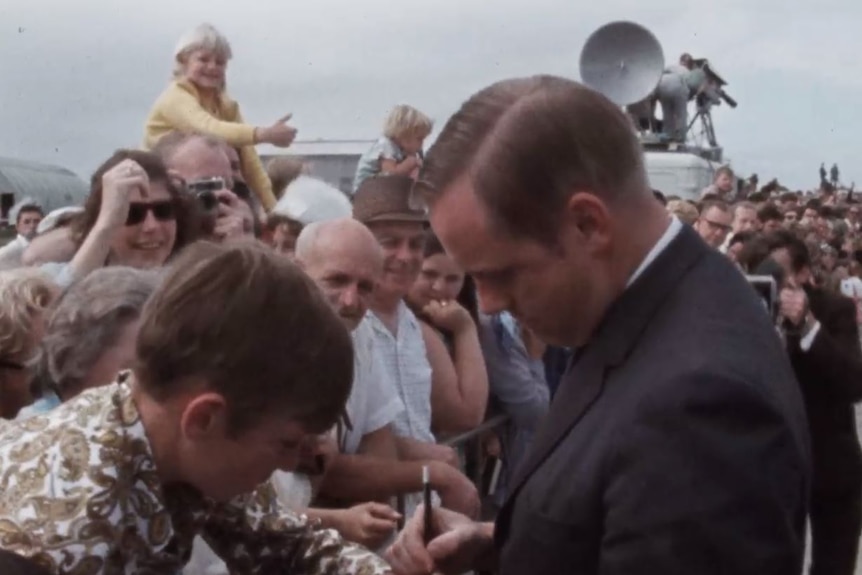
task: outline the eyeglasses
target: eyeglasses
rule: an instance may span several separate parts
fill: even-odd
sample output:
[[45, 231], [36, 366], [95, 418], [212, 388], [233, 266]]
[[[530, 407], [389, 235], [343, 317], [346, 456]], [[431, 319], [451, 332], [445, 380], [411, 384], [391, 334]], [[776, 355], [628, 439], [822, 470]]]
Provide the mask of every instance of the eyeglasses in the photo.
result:
[[724, 224], [707, 219], [704, 218], [703, 221], [713, 228], [723, 231], [729, 231], [732, 229], [732, 225]]
[[152, 213], [156, 220], [163, 222], [170, 221], [175, 219], [175, 208], [173, 200], [166, 200], [164, 201], [145, 203], [138, 203], [136, 202], [130, 203], [128, 216], [126, 222], [126, 226], [133, 226], [142, 223], [146, 218], [148, 213]]

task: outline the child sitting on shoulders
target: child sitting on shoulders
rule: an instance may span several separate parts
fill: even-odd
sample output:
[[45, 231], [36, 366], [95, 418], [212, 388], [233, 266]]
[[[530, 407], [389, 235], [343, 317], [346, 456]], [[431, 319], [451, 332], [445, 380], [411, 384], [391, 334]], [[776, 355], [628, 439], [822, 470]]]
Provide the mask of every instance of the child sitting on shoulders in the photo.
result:
[[365, 179], [381, 175], [396, 174], [414, 177], [422, 163], [421, 155], [424, 140], [432, 131], [433, 123], [429, 117], [411, 106], [399, 105], [390, 112], [385, 123], [383, 135], [359, 160], [353, 186], [354, 194]]

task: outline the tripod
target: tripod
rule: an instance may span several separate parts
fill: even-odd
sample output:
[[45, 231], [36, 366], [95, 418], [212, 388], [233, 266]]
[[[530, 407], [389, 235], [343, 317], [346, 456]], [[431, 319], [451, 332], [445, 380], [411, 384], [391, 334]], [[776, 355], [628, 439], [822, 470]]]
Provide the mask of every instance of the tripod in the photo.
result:
[[699, 119], [701, 123], [701, 134], [706, 137], [707, 141], [711, 147], [716, 147], [718, 146], [713, 123], [709, 106], [698, 106], [696, 114], [689, 124], [687, 132], [691, 132], [695, 124]]

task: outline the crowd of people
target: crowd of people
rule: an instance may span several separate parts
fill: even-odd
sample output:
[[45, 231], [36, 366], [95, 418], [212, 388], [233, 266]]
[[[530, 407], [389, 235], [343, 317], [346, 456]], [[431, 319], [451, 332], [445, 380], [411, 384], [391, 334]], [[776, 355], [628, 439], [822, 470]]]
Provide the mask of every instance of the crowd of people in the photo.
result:
[[852, 190], [839, 189], [824, 180], [817, 191], [806, 194], [772, 186], [748, 194], [743, 198], [736, 198], [733, 172], [726, 167], [717, 171], [714, 185], [704, 190], [701, 202], [694, 203], [671, 197], [665, 198], [668, 211], [693, 227], [708, 245], [726, 255], [756, 285], [759, 278], [772, 282], [772, 287], [760, 292], [787, 347], [797, 379], [804, 394], [813, 446], [815, 472], [810, 515], [815, 573], [854, 573], [860, 535], [862, 531], [862, 466], [854, 407], [862, 398], [862, 358], [859, 326], [862, 322], [862, 218]]
[[[489, 565], [512, 574], [539, 567], [558, 573], [581, 561], [586, 572], [624, 573], [647, 559], [664, 568], [672, 555], [701, 573], [781, 572], [800, 563], [810, 478], [807, 434], [810, 427], [814, 465], [811, 505], [814, 574], [852, 573], [862, 525], [862, 461], [851, 406], [861, 398], [862, 234], [858, 203], [826, 186], [815, 196], [771, 189], [736, 199], [731, 169], [722, 167], [698, 204], [653, 193], [646, 184], [640, 149], [627, 117], [602, 97], [566, 80], [544, 77], [500, 83], [474, 96], [448, 124], [427, 157], [422, 151], [433, 122], [415, 107], [397, 106], [386, 120], [382, 135], [360, 160], [351, 197], [304, 173], [302, 163], [283, 157], [262, 164], [254, 145], [290, 146], [296, 134], [287, 116], [267, 127], [248, 126], [224, 89], [231, 44], [212, 26], [201, 25], [182, 38], [175, 52], [174, 78], [146, 119], [144, 148], [117, 150], [94, 172], [87, 203], [44, 214], [37, 202], [23, 201], [11, 214], [18, 236], [0, 252], [0, 563], [4, 573], [456, 573]], [[445, 442], [501, 413], [506, 423], [482, 436], [482, 461], [493, 480], [478, 485], [465, 471], [467, 456]], [[503, 114], [535, 104], [551, 119], [555, 109], [582, 111], [572, 133], [602, 133], [592, 153], [570, 146], [555, 122]], [[426, 477], [433, 491], [434, 528], [445, 542], [425, 547], [422, 493]], [[617, 330], [640, 335], [655, 314], [664, 318], [647, 349], [635, 337], [606, 337]], [[768, 276], [773, 282], [762, 311], [744, 276]], [[525, 158], [543, 132], [558, 139], [561, 153]], [[572, 155], [608, 152], [588, 173], [572, 172]], [[469, 566], [446, 555], [466, 543], [478, 545]], [[661, 306], [697, 268], [696, 289]], [[730, 353], [743, 356], [736, 371], [709, 372]], [[648, 534], [671, 539], [683, 533], [684, 549], [673, 541], [640, 547]], [[677, 365], [645, 370], [644, 358], [658, 354]], [[738, 467], [736, 457], [764, 464], [762, 477]], [[648, 395], [638, 377], [646, 373], [667, 402]], [[550, 195], [543, 202], [517, 188], [526, 181]], [[507, 543], [502, 556], [487, 561], [492, 537]], [[475, 194], [467, 194], [463, 177], [476, 162]], [[690, 438], [665, 434], [664, 422], [679, 422]], [[684, 473], [666, 488], [659, 485], [674, 464]], [[703, 393], [723, 397], [718, 415]], [[473, 522], [499, 516], [504, 528]], [[616, 377], [602, 396], [600, 378]], [[656, 460], [644, 462], [636, 454], [656, 452]], [[715, 559], [724, 545], [735, 557]], [[494, 129], [496, 147], [483, 144]]]
[[431, 120], [410, 106], [396, 106], [385, 123], [382, 137], [359, 165], [353, 199], [307, 174], [297, 161], [280, 156], [263, 166], [254, 149], [256, 143], [290, 144], [296, 132], [284, 119], [264, 129], [242, 125], [239, 109], [224, 93], [224, 74], [231, 47], [217, 30], [204, 24], [182, 38], [176, 53], [175, 78], [147, 119], [145, 148], [118, 150], [93, 173], [88, 201], [45, 214], [36, 201], [24, 200], [9, 213], [18, 236], [0, 251], [0, 418], [0, 456], [3, 478], [0, 514], [11, 528], [0, 536], [0, 548], [28, 557], [50, 572], [239, 573], [252, 566], [279, 564], [303, 572], [383, 572], [386, 564], [368, 549], [382, 551], [421, 499], [424, 467], [439, 504], [475, 517], [481, 512], [478, 488], [464, 472], [463, 455], [441, 441], [479, 426], [489, 411], [489, 367], [500, 386], [490, 410], [513, 415], [510, 424], [486, 440], [503, 471], [494, 499], [503, 498], [506, 479], [550, 401], [542, 363], [544, 347], [509, 315], [479, 316], [473, 284], [429, 230], [426, 213], [411, 204], [411, 190]]

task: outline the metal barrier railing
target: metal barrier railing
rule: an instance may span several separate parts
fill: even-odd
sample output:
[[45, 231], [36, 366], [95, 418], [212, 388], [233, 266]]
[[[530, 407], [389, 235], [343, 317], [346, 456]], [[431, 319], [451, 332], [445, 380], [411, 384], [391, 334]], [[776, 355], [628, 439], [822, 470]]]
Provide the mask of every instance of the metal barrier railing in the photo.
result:
[[[508, 415], [497, 415], [489, 418], [476, 427], [468, 431], [442, 440], [440, 444], [452, 447], [458, 452], [464, 473], [476, 486], [478, 490], [482, 491], [483, 457], [481, 437], [488, 431], [496, 429], [506, 424], [510, 420]], [[398, 495], [396, 502], [396, 508], [403, 518], [398, 525], [399, 530], [403, 528], [405, 506], [404, 495]]]
[[501, 414], [488, 419], [476, 427], [468, 431], [443, 440], [441, 444], [456, 447], [480, 435], [485, 432], [496, 428], [508, 422], [509, 416]]
[[510, 418], [506, 415], [497, 415], [488, 419], [473, 429], [446, 439], [440, 443], [454, 448], [458, 451], [465, 475], [472, 480], [481, 491], [483, 468], [483, 446], [481, 440], [483, 435], [487, 432], [498, 428], [506, 424]]

